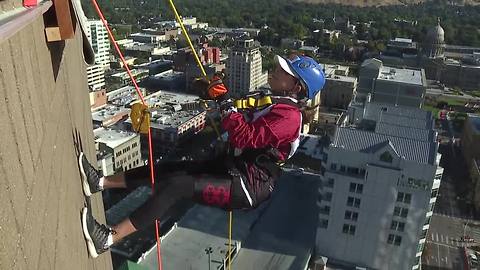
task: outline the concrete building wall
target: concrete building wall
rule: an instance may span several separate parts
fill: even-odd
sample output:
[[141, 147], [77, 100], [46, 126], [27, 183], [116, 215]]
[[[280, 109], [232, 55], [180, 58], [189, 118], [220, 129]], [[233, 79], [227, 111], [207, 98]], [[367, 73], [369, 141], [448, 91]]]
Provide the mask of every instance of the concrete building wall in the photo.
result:
[[99, 107], [103, 106], [107, 104], [107, 98], [106, 91], [104, 90], [101, 90], [99, 91], [90, 92], [89, 94], [90, 100], [90, 105], [92, 109], [95, 109]]
[[321, 93], [322, 98], [321, 98], [323, 106], [337, 108], [346, 109], [351, 100], [352, 100], [353, 94], [356, 90], [357, 86], [357, 80], [349, 81], [344, 81], [340, 79], [328, 79], [327, 77], [327, 81], [324, 88]]
[[[80, 211], [85, 204], [77, 156], [79, 151], [83, 151], [90, 161], [95, 160], [90, 107], [88, 98], [86, 68], [82, 53], [82, 35], [79, 25], [73, 25], [77, 30], [73, 38], [59, 42], [47, 43], [45, 36], [45, 25], [43, 15], [39, 11], [29, 23], [20, 29], [16, 29], [12, 36], [0, 42], [0, 111], [0, 203], [2, 207], [0, 213], [0, 234], [2, 238], [0, 248], [0, 269], [68, 269], [77, 270], [92, 269], [97, 270], [112, 269], [110, 251], [95, 259], [89, 257], [80, 222]], [[101, 194], [91, 197], [91, 208], [94, 215], [100, 222], [105, 223], [104, 210]], [[0, 3], [0, 13], [22, 8], [22, 1], [7, 0]], [[21, 14], [36, 14], [38, 10], [32, 8], [21, 12]], [[51, 1], [43, 2], [39, 6], [49, 5]]]
[[[384, 149], [372, 154], [348, 151], [340, 148], [329, 148], [326, 152], [329, 160], [325, 163], [326, 172], [322, 178], [323, 188], [321, 195], [319, 220], [321, 225], [328, 219], [328, 225], [325, 229], [320, 226], [317, 232], [317, 253], [337, 261], [347, 262], [353, 265], [375, 269], [417, 269], [414, 262], [420, 257], [421, 253], [417, 253], [418, 249], [423, 249], [424, 238], [421, 238], [422, 233], [426, 234], [424, 227], [425, 219], [433, 213], [428, 211], [430, 202], [431, 191], [436, 170], [434, 166], [409, 162], [395, 155], [391, 164], [380, 161], [380, 157], [388, 148]], [[423, 187], [414, 187], [409, 182], [409, 178], [422, 179], [427, 185]], [[398, 202], [399, 192], [411, 196], [410, 203]], [[398, 216], [395, 212], [396, 207], [408, 209], [406, 217]], [[394, 240], [389, 240], [390, 235], [402, 237], [400, 244], [396, 245]], [[346, 210], [357, 215], [356, 221], [346, 217]], [[354, 226], [355, 233], [344, 232], [344, 226]], [[361, 192], [351, 189], [351, 184], [362, 185]], [[357, 208], [354, 201], [349, 207], [349, 198], [360, 201]], [[348, 173], [348, 167], [358, 169], [357, 173]], [[404, 224], [403, 232], [398, 227], [400, 222]], [[397, 222], [396, 229], [392, 229], [392, 221]], [[326, 205], [329, 211], [322, 211]]]
[[138, 135], [131, 140], [119, 146], [112, 150], [114, 157], [115, 171], [126, 171], [143, 165], [141, 157], [140, 136]]
[[376, 80], [375, 88], [372, 95], [372, 101], [379, 103], [384, 103], [396, 105], [400, 105], [412, 107], [421, 107], [423, 101], [425, 90], [424, 86], [413, 85], [392, 81]]

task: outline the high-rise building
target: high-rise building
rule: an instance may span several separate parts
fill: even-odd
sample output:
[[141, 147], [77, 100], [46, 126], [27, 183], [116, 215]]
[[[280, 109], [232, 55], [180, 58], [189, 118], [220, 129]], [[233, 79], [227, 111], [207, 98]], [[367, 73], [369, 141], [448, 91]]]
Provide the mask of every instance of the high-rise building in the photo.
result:
[[95, 63], [99, 65], [108, 70], [110, 62], [109, 57], [110, 44], [107, 32], [103, 24], [100, 20], [88, 20], [87, 37], [92, 45], [92, 47], [95, 53]]
[[267, 83], [268, 73], [266, 72], [262, 72], [262, 62], [261, 53], [258, 46], [255, 45], [255, 41], [251, 39], [242, 38], [235, 41], [235, 45], [229, 54], [229, 57], [226, 64], [227, 83], [230, 93], [233, 97], [239, 97], [245, 95], [251, 90], [255, 90]]
[[421, 257], [443, 171], [439, 164], [440, 156], [438, 152], [437, 133], [433, 130], [434, 122], [431, 112], [424, 111], [419, 108], [387, 104], [366, 102], [362, 110], [363, 116], [360, 121], [346, 117], [337, 130], [329, 147], [325, 149], [322, 165], [322, 186], [318, 202], [320, 210], [316, 244], [316, 256], [327, 258], [329, 263], [339, 263], [367, 269], [419, 269]]
[[105, 84], [105, 80], [104, 71], [109, 68], [109, 62], [110, 64], [109, 55], [110, 45], [106, 29], [105, 28], [100, 20], [88, 20], [87, 29], [86, 34], [89, 41], [92, 45], [95, 55], [95, 65], [87, 67], [87, 76], [88, 84], [92, 91], [95, 91], [104, 88]]

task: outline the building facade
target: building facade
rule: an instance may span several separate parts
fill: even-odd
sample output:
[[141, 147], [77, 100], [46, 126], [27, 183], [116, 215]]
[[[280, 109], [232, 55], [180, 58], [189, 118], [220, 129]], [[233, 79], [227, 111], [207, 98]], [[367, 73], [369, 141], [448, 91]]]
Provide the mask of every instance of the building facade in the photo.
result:
[[317, 257], [328, 258], [328, 262], [370, 269], [388, 270], [399, 269], [420, 269], [420, 261], [443, 171], [439, 165], [440, 155], [437, 151], [436, 133], [433, 129], [432, 114], [417, 108], [374, 103], [364, 109], [364, 116], [360, 122], [347, 117], [338, 128], [329, 147], [324, 150], [324, 159], [322, 163], [322, 185], [318, 203], [320, 210], [316, 246]]
[[110, 62], [109, 53], [110, 47], [110, 43], [108, 35], [106, 30], [103, 24], [100, 20], [89, 20], [87, 30], [87, 37], [92, 45], [92, 47], [95, 53], [95, 62], [103, 68], [105, 69], [109, 69]]
[[480, 115], [469, 114], [464, 124], [464, 127], [461, 138], [461, 147], [463, 155], [469, 170], [472, 183], [474, 188], [472, 189], [471, 198], [475, 207], [477, 211], [480, 210], [480, 144]]
[[104, 175], [111, 175], [117, 172], [129, 170], [143, 165], [141, 154], [140, 135], [136, 133], [110, 129], [99, 128], [94, 131], [95, 143], [97, 152], [99, 167], [101, 168]]
[[92, 91], [96, 91], [105, 87], [105, 70], [109, 68], [110, 63], [109, 56], [110, 45], [108, 36], [105, 28], [100, 20], [88, 20], [86, 32], [87, 37], [89, 41], [92, 45], [95, 55], [95, 65], [87, 67], [87, 79], [89, 87]]
[[324, 65], [325, 74], [326, 78], [326, 83], [324, 88], [321, 93], [321, 104], [326, 107], [333, 108], [346, 109], [351, 100], [352, 100], [353, 94], [356, 90], [357, 86], [357, 79], [353, 77], [348, 77], [348, 67], [346, 67], [335, 65]]
[[268, 73], [262, 71], [262, 57], [258, 46], [255, 45], [255, 41], [252, 39], [240, 38], [235, 41], [235, 45], [229, 54], [229, 57], [226, 63], [227, 83], [230, 93], [234, 97], [240, 97], [253, 90], [255, 90], [267, 83]]
[[395, 105], [414, 107], [420, 108], [422, 106], [427, 84], [424, 69], [417, 69], [395, 68], [394, 67], [384, 66], [382, 61], [374, 58], [366, 60], [362, 63], [360, 71], [357, 89], [355, 97], [355, 101], [360, 102], [370, 101]]

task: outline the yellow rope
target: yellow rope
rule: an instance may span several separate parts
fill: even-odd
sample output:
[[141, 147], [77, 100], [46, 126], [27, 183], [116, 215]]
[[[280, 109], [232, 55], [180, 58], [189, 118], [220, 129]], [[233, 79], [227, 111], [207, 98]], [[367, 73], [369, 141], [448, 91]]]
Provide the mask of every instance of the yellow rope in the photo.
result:
[[191, 50], [193, 51], [197, 64], [201, 70], [203, 76], [208, 80], [208, 78], [205, 70], [200, 60], [196, 51], [184, 26], [183, 22], [180, 17], [179, 13], [178, 13], [174, 3], [173, 4], [173, 0], [169, 0], [169, 2], [175, 15], [177, 21], [180, 25], [185, 37], [186, 38]]
[[[181, 19], [179, 13], [178, 13], [174, 3], [173, 0], [169, 0], [170, 5], [175, 15], [177, 21], [180, 25], [183, 33], [189, 45], [189, 46], [193, 53], [198, 66], [199, 67], [201, 71], [203, 76], [208, 80], [209, 79], [203, 66], [193, 45]], [[232, 211], [229, 211], [229, 236], [228, 259], [228, 270], [231, 270], [231, 255], [232, 235], [232, 222], [233, 218], [232, 215]], [[221, 138], [221, 136], [216, 126], [211, 117], [209, 117], [210, 120], [216, 132], [218, 137]], [[207, 105], [205, 101], [205, 105]]]
[[231, 209], [229, 212], [229, 236], [228, 253], [228, 270], [231, 270], [231, 255], [232, 237], [232, 225], [233, 215]]
[[[209, 79], [203, 66], [194, 47], [188, 34], [186, 30], [182, 20], [179, 14], [173, 1], [174, 0], [169, 0], [170, 5], [175, 15], [177, 21], [180, 25], [183, 33], [187, 41], [189, 46], [193, 53], [198, 66], [200, 68], [201, 72], [205, 79], [209, 80]], [[212, 118], [208, 115], [207, 111], [207, 115], [216, 133], [217, 137], [221, 139], [221, 136], [219, 131], [215, 123]], [[207, 102], [203, 101], [205, 107], [208, 108]]]

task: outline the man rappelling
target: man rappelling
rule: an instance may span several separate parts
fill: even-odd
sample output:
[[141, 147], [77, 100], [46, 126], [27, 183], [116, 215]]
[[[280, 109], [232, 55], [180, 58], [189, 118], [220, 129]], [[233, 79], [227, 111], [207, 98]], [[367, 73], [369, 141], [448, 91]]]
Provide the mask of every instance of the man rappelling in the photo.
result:
[[[302, 123], [303, 100], [312, 99], [321, 91], [325, 82], [322, 66], [310, 57], [295, 55], [289, 58], [275, 56], [276, 65], [268, 80], [272, 94], [268, 96], [257, 96], [235, 101], [224, 98], [228, 88], [223, 84], [221, 77], [213, 78], [206, 92], [208, 97], [218, 101], [222, 118], [222, 127], [228, 134], [228, 146], [218, 155], [211, 160], [193, 161], [159, 162], [155, 163], [155, 183], [153, 195], [127, 218], [118, 224], [111, 227], [98, 223], [86, 207], [82, 212], [82, 226], [90, 255], [96, 257], [107, 250], [112, 245], [135, 231], [143, 229], [164, 217], [168, 210], [181, 200], [191, 200], [195, 202], [228, 210], [235, 209], [253, 209], [269, 199], [281, 172], [281, 165], [294, 154], [298, 146]], [[149, 166], [144, 166], [105, 177], [90, 164], [82, 152], [79, 157], [79, 165], [83, 180], [83, 190], [86, 196], [110, 188], [124, 188], [132, 190], [141, 185], [151, 186]]]

